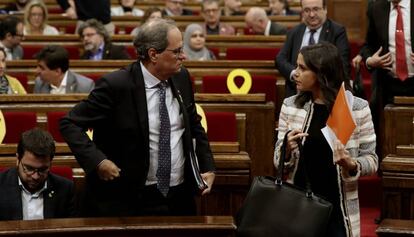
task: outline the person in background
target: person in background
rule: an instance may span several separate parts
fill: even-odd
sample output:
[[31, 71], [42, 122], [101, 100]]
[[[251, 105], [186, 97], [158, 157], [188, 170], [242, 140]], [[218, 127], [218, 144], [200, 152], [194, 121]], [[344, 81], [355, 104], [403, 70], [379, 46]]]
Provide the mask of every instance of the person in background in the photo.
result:
[[284, 45], [275, 59], [275, 65], [281, 74], [285, 79], [285, 98], [295, 94], [296, 94], [296, 86], [293, 80], [294, 71], [296, 67], [296, 60], [300, 49], [304, 46], [324, 41], [332, 43], [337, 47], [342, 57], [342, 61], [347, 75], [350, 75], [350, 68], [349, 61], [350, 49], [345, 27], [327, 18], [327, 11], [326, 0], [301, 0], [302, 12], [302, 23], [289, 30]]
[[111, 16], [122, 16], [126, 15], [137, 16], [142, 16], [144, 15], [144, 11], [136, 7], [135, 8], [135, 4], [136, 0], [119, 0], [119, 2], [120, 6], [117, 6], [111, 7]]
[[222, 15], [225, 16], [229, 16], [244, 15], [244, 12], [241, 11], [242, 1], [240, 0], [224, 0], [224, 6], [222, 10]]
[[24, 37], [23, 28], [24, 28], [22, 20], [14, 16], [8, 16], [0, 21], [0, 47], [4, 48], [6, 52], [6, 60], [17, 60], [23, 58], [23, 49], [21, 46], [21, 42]]
[[205, 0], [201, 3], [202, 17], [204, 18], [204, 22], [203, 26], [207, 35], [234, 35], [235, 33], [235, 29], [230, 25], [223, 23], [220, 22], [221, 13], [220, 4], [219, 0]]
[[78, 30], [78, 34], [80, 37], [84, 47], [84, 52], [81, 56], [81, 59], [99, 60], [106, 59], [130, 59], [130, 58], [124, 46], [120, 45], [116, 45], [111, 43], [111, 38], [109, 34], [106, 30], [102, 23], [94, 19], [89, 19], [80, 26]]
[[298, 15], [301, 13], [292, 10], [290, 9], [288, 0], [269, 0], [269, 11], [268, 9], [267, 15], [271, 16], [276, 15], [280, 15], [284, 16], [291, 15]]
[[[294, 79], [299, 93], [285, 99], [280, 112], [278, 138], [275, 147], [274, 162], [276, 169], [279, 169], [279, 160], [281, 156], [281, 149], [286, 149], [285, 170], [280, 172], [287, 172], [287, 181], [305, 189], [306, 185], [305, 177], [306, 173], [313, 192], [321, 196], [333, 204], [333, 208], [325, 237], [337, 237], [360, 236], [360, 219], [357, 183], [359, 176], [374, 175], [378, 168], [378, 158], [375, 152], [376, 138], [368, 102], [358, 97], [353, 96], [353, 102], [350, 106], [352, 115], [356, 123], [356, 127], [347, 143], [343, 144], [338, 140], [334, 141], [333, 148], [329, 145], [321, 130], [325, 127], [340, 87], [344, 82], [346, 90], [350, 88], [349, 82], [344, 69], [340, 53], [333, 44], [327, 42], [303, 47], [298, 54], [297, 67], [294, 74]], [[287, 142], [286, 147], [282, 147], [283, 141], [287, 132]], [[303, 149], [299, 150], [298, 143], [303, 144]], [[299, 160], [299, 155], [303, 155], [303, 160]]]
[[48, 11], [45, 5], [42, 1], [32, 0], [26, 6], [24, 14], [24, 35], [58, 35], [59, 31], [54, 27], [47, 24], [48, 20]]
[[[155, 19], [160, 19], [164, 17], [163, 11], [160, 8], [156, 7], [149, 7], [145, 12], [142, 18], [141, 19], [140, 25], [142, 25], [146, 23], [148, 21]], [[131, 35], [136, 36], [139, 31], [140, 26], [137, 26], [131, 31]]]
[[[87, 98], [74, 107], [60, 122], [61, 133], [86, 175], [84, 194], [81, 211], [82, 216], [110, 216], [169, 215], [180, 216], [197, 214], [194, 196], [198, 191], [203, 195], [210, 193], [215, 177], [214, 161], [206, 134], [197, 115], [189, 72], [181, 65], [186, 58], [183, 52], [182, 33], [173, 22], [161, 18], [144, 24], [133, 42], [140, 58], [126, 67], [104, 76], [98, 81], [96, 87]], [[202, 191], [197, 187], [195, 177], [191, 167], [190, 155], [198, 160], [201, 176], [208, 188]], [[89, 128], [93, 128], [93, 141], [83, 132]], [[195, 152], [197, 156], [192, 156]]]
[[65, 12], [66, 16], [72, 19], [78, 19], [75, 32], [78, 32], [79, 27], [86, 21], [90, 19], [95, 19], [101, 22], [105, 28], [109, 35], [113, 35], [115, 32], [115, 27], [111, 20], [111, 0], [56, 0], [57, 2]]
[[34, 93], [58, 94], [77, 93], [89, 93], [94, 88], [94, 84], [93, 80], [73, 72], [69, 70], [69, 56], [67, 51], [64, 47], [57, 45], [44, 46], [41, 51], [36, 54], [37, 64], [36, 72], [37, 76], [35, 80]]
[[185, 4], [185, 0], [165, 0], [165, 8], [163, 11], [163, 15], [168, 16], [180, 16], [193, 15], [193, 12], [189, 9], [183, 8], [184, 4]]
[[0, 47], [0, 94], [27, 94], [26, 90], [25, 89], [19, 81], [15, 78], [10, 76], [5, 73], [6, 69], [6, 56], [7, 56], [6, 52], [4, 48]]
[[74, 186], [73, 182], [65, 178], [49, 173], [55, 152], [55, 144], [51, 135], [47, 132], [39, 128], [34, 128], [23, 133], [17, 147], [16, 158], [16, 166], [0, 173], [0, 191], [2, 194], [0, 198], [0, 220], [30, 220], [56, 218], [65, 218], [72, 217], [76, 214], [74, 207]]
[[285, 35], [287, 31], [286, 27], [275, 22], [271, 22], [264, 9], [259, 7], [251, 7], [247, 12], [245, 16], [245, 22], [247, 26], [251, 29], [254, 34], [269, 36], [270, 35]]
[[15, 2], [11, 2], [7, 3], [7, 4], [4, 8], [0, 8], [0, 14], [10, 14], [23, 13], [26, 5], [30, 0], [15, 0]]
[[188, 60], [196, 60], [200, 61], [205, 60], [212, 60], [216, 59], [214, 53], [209, 50], [205, 45], [205, 34], [203, 28], [198, 24], [194, 23], [187, 26], [184, 33], [183, 40], [184, 45], [183, 48], [185, 54]]

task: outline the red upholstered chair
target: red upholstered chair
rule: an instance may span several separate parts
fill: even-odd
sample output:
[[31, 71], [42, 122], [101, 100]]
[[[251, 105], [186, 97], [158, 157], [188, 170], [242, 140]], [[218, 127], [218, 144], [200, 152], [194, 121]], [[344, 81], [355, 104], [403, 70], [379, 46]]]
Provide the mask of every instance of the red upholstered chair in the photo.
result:
[[137, 59], [137, 53], [135, 47], [133, 45], [130, 45], [126, 46], [126, 48], [127, 52], [131, 58], [132, 59]]
[[219, 59], [220, 55], [219, 54], [220, 51], [219, 48], [211, 47], [213, 48], [208, 48], [212, 53], [213, 51], [214, 56], [215, 54], [216, 59]]
[[[271, 75], [252, 75], [252, 87], [249, 93], [266, 93], [266, 101], [273, 101], [276, 105], [276, 77]], [[227, 76], [202, 76], [202, 89], [203, 93], [230, 93], [227, 87]], [[236, 85], [239, 86], [242, 84], [243, 80], [236, 76], [235, 81]]]
[[60, 132], [59, 127], [59, 119], [66, 115], [67, 112], [60, 111], [56, 111], [54, 112], [47, 112], [47, 131], [49, 131], [53, 137], [56, 142], [65, 142]]
[[60, 14], [64, 13], [63, 9], [59, 6], [48, 6], [48, 13], [51, 14]]
[[91, 79], [95, 82], [101, 78], [104, 74], [105, 73], [100, 72], [96, 72], [94, 73], [81, 73], [82, 75]]
[[75, 32], [76, 28], [76, 23], [74, 24], [60, 23], [51, 22], [51, 25], [57, 28], [59, 32], [61, 32], [63, 34], [78, 34]]
[[[23, 49], [24, 53], [23, 59], [34, 59], [37, 52], [39, 52], [44, 46], [45, 45], [29, 44], [22, 44]], [[71, 59], [78, 59], [80, 58], [80, 54], [79, 49], [80, 46], [76, 45], [63, 45], [68, 52], [70, 60]]]
[[27, 92], [28, 90], [28, 77], [26, 73], [22, 73], [15, 72], [11, 73], [7, 73], [11, 76], [14, 77], [19, 80], [19, 81]]
[[22, 133], [35, 127], [36, 127], [37, 123], [36, 118], [36, 113], [34, 112], [3, 112], [6, 128], [6, 134], [3, 143], [18, 143], [20, 139], [21, 133]]
[[237, 142], [237, 124], [236, 117], [235, 113], [229, 112], [205, 112], [207, 123], [207, 132], [209, 141], [226, 142]]
[[235, 47], [231, 47], [226, 49], [226, 59], [231, 60], [274, 60], [276, 56], [279, 52], [281, 48], [253, 48]]

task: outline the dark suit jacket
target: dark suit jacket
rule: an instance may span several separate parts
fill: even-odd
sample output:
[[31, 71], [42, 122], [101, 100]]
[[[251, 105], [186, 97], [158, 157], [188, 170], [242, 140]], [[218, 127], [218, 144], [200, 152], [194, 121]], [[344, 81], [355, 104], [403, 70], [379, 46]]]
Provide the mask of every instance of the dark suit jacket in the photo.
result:
[[[115, 45], [111, 43], [107, 44], [105, 44], [103, 54], [102, 59], [130, 59], [130, 57], [124, 46], [120, 45]], [[89, 59], [89, 58], [91, 54], [89, 51], [85, 51], [81, 57], [79, 58], [84, 59]]]
[[[142, 72], [138, 61], [124, 68], [104, 76], [97, 83], [95, 88], [90, 94], [87, 100], [81, 102], [60, 121], [61, 132], [82, 168], [86, 171], [87, 176], [86, 187], [87, 194], [84, 201], [89, 202], [89, 208], [96, 208], [91, 215], [115, 215], [119, 213], [126, 215], [134, 214], [134, 207], [139, 205], [138, 197], [145, 184], [149, 167], [149, 125], [145, 87]], [[182, 68], [181, 72], [173, 76], [169, 80], [173, 93], [179, 102], [185, 126], [185, 130], [183, 139], [185, 159], [184, 182], [193, 193], [196, 189], [194, 178], [190, 168], [189, 153], [192, 148], [192, 138], [196, 138], [196, 152], [202, 173], [214, 170], [214, 162], [206, 135], [200, 123], [200, 119], [196, 112], [193, 92], [189, 74], [186, 69]], [[112, 181], [103, 181], [98, 178], [96, 168], [103, 159], [111, 159], [121, 170], [121, 177]], [[93, 142], [90, 141], [83, 131], [88, 128], [94, 128]]]
[[[49, 174], [47, 182], [48, 182], [48, 188], [43, 192], [44, 204], [44, 219], [53, 218], [64, 218], [74, 216], [73, 194], [74, 196], [73, 187], [74, 189], [73, 182], [69, 180], [53, 174]], [[19, 187], [17, 169], [14, 167], [0, 173], [0, 220], [23, 220], [22, 203], [21, 188]]]
[[[288, 33], [286, 41], [281, 50], [277, 56], [275, 60], [275, 66], [283, 76], [285, 79], [285, 97], [288, 97], [292, 95], [296, 94], [296, 88], [295, 83], [290, 81], [290, 75], [291, 71], [295, 69], [297, 65], [296, 64], [297, 57], [299, 53], [306, 28], [306, 24], [302, 23], [291, 29]], [[350, 70], [349, 58], [350, 50], [348, 40], [345, 28], [337, 23], [328, 19], [327, 19], [325, 23], [323, 24], [321, 34], [320, 32], [319, 42], [326, 41], [336, 45], [341, 55], [344, 64], [345, 70], [349, 76]]]
[[287, 31], [287, 28], [286, 27], [275, 22], [271, 22], [270, 28], [269, 35], [285, 35]]

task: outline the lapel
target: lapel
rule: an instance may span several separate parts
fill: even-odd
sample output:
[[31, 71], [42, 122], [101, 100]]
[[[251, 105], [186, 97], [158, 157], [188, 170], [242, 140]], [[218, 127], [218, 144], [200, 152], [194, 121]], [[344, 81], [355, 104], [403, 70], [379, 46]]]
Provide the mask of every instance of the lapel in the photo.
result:
[[[388, 52], [388, 48], [389, 44], [388, 45], [389, 37], [389, 22], [390, 6], [390, 2], [384, 0], [384, 1], [381, 2], [381, 6], [379, 3], [377, 8], [379, 12], [378, 16], [380, 16], [375, 19], [379, 21], [378, 22], [377, 29], [382, 29], [378, 32], [380, 39], [384, 39], [383, 46]], [[384, 54], [384, 50], [383, 53], [381, 54]]]
[[132, 88], [133, 92], [132, 94], [135, 95], [135, 100], [137, 112], [137, 115], [139, 119], [139, 123], [142, 131], [145, 136], [145, 147], [149, 147], [149, 128], [148, 113], [146, 97], [145, 85], [139, 61], [137, 61], [130, 66], [127, 70], [129, 70], [132, 77], [131, 80], [133, 81], [134, 87]]
[[53, 180], [51, 176], [51, 174], [49, 174], [47, 182], [48, 182], [48, 184], [47, 188], [43, 191], [43, 195], [44, 209], [43, 211], [44, 219], [53, 218], [54, 216], [56, 204], [56, 198], [57, 194], [55, 193]]
[[330, 41], [329, 38], [331, 26], [331, 23], [329, 19], [326, 19], [326, 20], [322, 26], [322, 28], [318, 42], [318, 43], [324, 41]]
[[68, 70], [66, 85], [66, 93], [71, 93], [75, 92], [76, 86], [76, 79], [75, 75]]
[[306, 29], [306, 25], [303, 23], [302, 22], [299, 26], [298, 33], [297, 37], [293, 37], [294, 42], [293, 46], [294, 48], [292, 52], [294, 53], [293, 58], [292, 56], [291, 60], [293, 63], [293, 65], [296, 65], [296, 60], [298, 55], [301, 48], [303, 37]]
[[8, 202], [10, 206], [9, 210], [15, 210], [11, 219], [18, 220], [22, 220], [23, 218], [22, 202], [21, 189], [18, 184], [18, 180], [17, 169], [15, 168], [11, 168], [9, 172], [10, 183], [9, 184], [4, 190], [8, 197], [10, 201]]

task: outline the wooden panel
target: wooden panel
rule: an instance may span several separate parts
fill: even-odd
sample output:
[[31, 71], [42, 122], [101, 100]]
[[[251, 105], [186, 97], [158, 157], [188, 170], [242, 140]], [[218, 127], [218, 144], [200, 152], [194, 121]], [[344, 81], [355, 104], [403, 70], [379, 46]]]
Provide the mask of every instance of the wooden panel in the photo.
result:
[[156, 237], [161, 236], [165, 237], [192, 236], [209, 237], [207, 236], [230, 237], [234, 236], [236, 227], [231, 216], [196, 216], [194, 217], [130, 217], [108, 218], [78, 218], [56, 219], [25, 221], [10, 221], [0, 222], [0, 236], [29, 236], [33, 237], [50, 236], [75, 236], [80, 237], [84, 236], [91, 237], [111, 236], [115, 237], [140, 236]]
[[383, 219], [385, 220], [382, 220], [379, 226], [376, 231], [377, 235], [380, 237], [396, 237], [409, 236], [413, 236], [414, 234], [414, 221], [412, 220], [387, 219]]
[[365, 39], [365, 34], [367, 27], [366, 5], [367, 5], [366, 0], [331, 0], [327, 1], [328, 11], [328, 17], [341, 24], [345, 26], [346, 28], [349, 39], [357, 40], [361, 40]]

